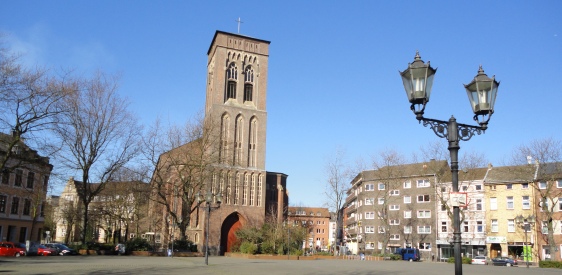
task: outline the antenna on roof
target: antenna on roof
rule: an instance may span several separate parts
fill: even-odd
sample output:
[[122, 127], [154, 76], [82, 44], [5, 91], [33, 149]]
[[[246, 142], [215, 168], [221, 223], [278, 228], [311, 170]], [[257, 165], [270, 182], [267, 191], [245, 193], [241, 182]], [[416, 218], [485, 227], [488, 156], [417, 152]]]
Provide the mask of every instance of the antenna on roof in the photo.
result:
[[234, 21], [238, 23], [238, 35], [240, 32], [240, 24], [244, 22], [242, 21], [241, 21], [240, 17], [236, 20]]

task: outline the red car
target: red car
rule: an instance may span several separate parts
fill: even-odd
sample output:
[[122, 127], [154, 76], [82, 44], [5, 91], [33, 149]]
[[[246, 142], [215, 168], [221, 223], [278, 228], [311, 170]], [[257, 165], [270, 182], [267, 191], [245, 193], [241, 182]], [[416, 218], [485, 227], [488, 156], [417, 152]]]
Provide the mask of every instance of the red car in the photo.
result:
[[25, 250], [21, 249], [20, 247], [16, 246], [16, 244], [12, 242], [0, 242], [0, 256], [12, 256], [19, 257], [25, 255]]
[[48, 256], [53, 255], [51, 256], [57, 255], [57, 251], [54, 249], [47, 247], [44, 245], [40, 245], [37, 247], [38, 251], [38, 255], [41, 256]]

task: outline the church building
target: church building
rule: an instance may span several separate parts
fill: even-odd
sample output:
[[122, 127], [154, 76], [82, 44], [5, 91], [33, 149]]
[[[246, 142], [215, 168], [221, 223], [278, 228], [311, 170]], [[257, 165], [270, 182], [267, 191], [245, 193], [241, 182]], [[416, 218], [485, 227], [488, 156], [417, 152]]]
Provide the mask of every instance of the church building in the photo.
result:
[[[235, 234], [236, 230], [244, 226], [259, 226], [265, 222], [282, 222], [287, 218], [288, 194], [286, 186], [287, 174], [265, 171], [267, 111], [266, 107], [269, 46], [270, 42], [238, 34], [216, 31], [208, 51], [205, 115], [205, 125], [213, 125], [204, 129], [203, 139], [212, 140], [211, 136], [217, 136], [213, 146], [198, 146], [194, 144], [186, 144], [162, 155], [160, 161], [177, 153], [186, 154], [195, 151], [203, 152], [212, 163], [206, 173], [205, 181], [196, 187], [200, 199], [205, 194], [212, 194], [212, 206], [208, 229], [206, 201], [190, 201], [184, 204], [191, 205], [192, 212], [190, 222], [184, 233], [169, 228], [171, 223], [164, 218], [159, 226], [161, 235], [166, 244], [169, 240], [167, 232], [172, 232], [173, 238], [178, 239], [183, 234], [197, 245], [199, 251], [205, 251], [207, 229], [209, 238], [209, 254], [216, 255], [231, 251], [237, 242]], [[167, 209], [161, 208], [165, 218]]]

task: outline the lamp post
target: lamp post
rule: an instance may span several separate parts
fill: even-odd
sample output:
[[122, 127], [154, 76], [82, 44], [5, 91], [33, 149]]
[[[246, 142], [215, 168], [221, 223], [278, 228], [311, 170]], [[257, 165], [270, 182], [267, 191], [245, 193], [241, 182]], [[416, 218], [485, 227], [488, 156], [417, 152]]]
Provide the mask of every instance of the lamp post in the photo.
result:
[[[423, 116], [426, 104], [429, 102], [433, 80], [436, 70], [430, 66], [430, 62], [424, 63], [421, 59], [418, 51], [413, 62], [408, 64], [408, 68], [400, 73], [407, 96], [417, 120], [425, 127], [429, 126], [438, 137], [446, 138], [448, 142], [448, 149], [450, 153], [451, 162], [452, 182], [453, 192], [458, 192], [458, 152], [460, 148], [459, 143], [460, 140], [467, 141], [476, 134], [480, 135], [485, 132], [490, 118], [494, 111], [493, 107], [495, 102], [499, 84], [494, 77], [490, 78], [485, 74], [481, 66], [476, 77], [468, 85], [464, 85], [471, 105], [475, 114], [473, 118], [480, 126], [475, 126], [457, 123], [453, 116], [447, 121], [426, 118]], [[453, 216], [454, 230], [453, 235], [455, 266], [455, 275], [462, 275], [461, 241], [460, 222], [460, 212], [459, 205], [453, 205]]]
[[[219, 194], [214, 194], [210, 191], [207, 191], [207, 192], [204, 199], [198, 191], [197, 196], [197, 201], [200, 203], [205, 202], [206, 204], [206, 220], [207, 226], [206, 224], [205, 256], [205, 264], [208, 265], [209, 245], [210, 218], [211, 208], [215, 208], [219, 208], [222, 201], [222, 196], [219, 192]], [[214, 199], [217, 206], [213, 207], [212, 207], [213, 199]]]
[[527, 238], [527, 232], [530, 231], [532, 226], [534, 225], [535, 217], [532, 215], [525, 217], [520, 214], [515, 217], [515, 219], [519, 227], [523, 229], [525, 234], [525, 242], [523, 250], [526, 263], [526, 267], [529, 268], [529, 259], [530, 257], [529, 248], [527, 248], [528, 239]]

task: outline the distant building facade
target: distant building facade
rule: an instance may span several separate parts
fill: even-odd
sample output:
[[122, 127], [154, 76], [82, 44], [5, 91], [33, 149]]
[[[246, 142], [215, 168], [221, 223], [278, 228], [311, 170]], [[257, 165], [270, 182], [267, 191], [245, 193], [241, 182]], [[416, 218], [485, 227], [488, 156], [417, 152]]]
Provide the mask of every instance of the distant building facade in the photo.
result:
[[[30, 148], [23, 142], [18, 142], [13, 149], [12, 157], [8, 159], [0, 176], [0, 238], [2, 241], [19, 242], [24, 243], [27, 241], [39, 242], [44, 238], [44, 210], [50, 175], [53, 167], [49, 162], [49, 158], [40, 156], [36, 151]], [[13, 138], [9, 135], [0, 133], [0, 154], [6, 154], [7, 147], [5, 145]]]
[[299, 226], [307, 229], [307, 238], [303, 243], [303, 249], [307, 248], [316, 251], [328, 251], [331, 243], [330, 241], [332, 237], [330, 234], [331, 230], [330, 213], [327, 208], [309, 207], [289, 207], [287, 219], [290, 225]]

